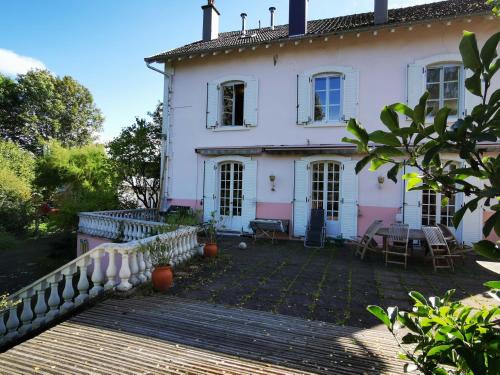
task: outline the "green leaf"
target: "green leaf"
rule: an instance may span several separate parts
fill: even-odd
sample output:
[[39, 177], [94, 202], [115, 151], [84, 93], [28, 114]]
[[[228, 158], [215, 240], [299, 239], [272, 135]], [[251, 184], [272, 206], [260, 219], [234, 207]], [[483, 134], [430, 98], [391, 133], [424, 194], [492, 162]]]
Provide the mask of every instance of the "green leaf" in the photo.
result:
[[448, 351], [449, 349], [453, 347], [453, 345], [449, 344], [445, 344], [447, 345], [440, 345], [432, 347], [427, 353], [427, 356], [433, 356], [441, 354], [444, 352]]
[[397, 137], [391, 133], [378, 130], [371, 133], [370, 132], [369, 138], [372, 142], [385, 145], [399, 147], [397, 146], [401, 146], [401, 143]]
[[391, 322], [388, 315], [387, 314], [384, 310], [384, 309], [378, 306], [374, 305], [369, 305], [367, 308], [368, 311], [380, 320], [389, 328], [393, 327], [392, 326]]
[[432, 147], [426, 152], [423, 160], [422, 163], [423, 166], [427, 167], [432, 160], [439, 152], [443, 147], [445, 145], [441, 143], [438, 144]]
[[497, 52], [498, 44], [500, 41], [500, 32], [497, 32], [497, 33], [493, 35], [486, 41], [481, 50], [481, 58], [483, 62], [484, 66], [488, 67], [497, 56]]
[[359, 140], [365, 145], [368, 144], [369, 138], [368, 134], [364, 128], [354, 119], [350, 119], [348, 123], [347, 130], [351, 133]]
[[388, 177], [388, 178], [392, 180], [395, 183], [397, 183], [397, 176], [401, 167], [399, 163], [395, 165], [388, 171], [387, 175]]
[[474, 33], [466, 31], [464, 31], [462, 39], [459, 46], [460, 51], [464, 65], [464, 67], [472, 70], [475, 72], [482, 70], [482, 65], [477, 45], [476, 37]]
[[416, 291], [413, 291], [409, 292], [409, 295], [414, 301], [423, 305], [428, 306], [428, 305], [427, 301], [423, 295]]
[[500, 217], [500, 211], [498, 211], [488, 218], [488, 220], [484, 223], [483, 228], [483, 235], [487, 238], [493, 229], [493, 228], [497, 229], [497, 226], [499, 230], [500, 228]]
[[372, 172], [377, 170], [383, 165], [389, 162], [382, 159], [377, 158], [373, 158], [371, 162], [371, 166], [369, 170]]
[[483, 240], [476, 243], [473, 246], [475, 251], [485, 257], [489, 259], [498, 260], [500, 260], [500, 250], [497, 248], [493, 242], [487, 240]]
[[385, 106], [381, 112], [380, 118], [382, 122], [386, 125], [386, 127], [392, 131], [399, 129], [399, 119], [397, 113], [392, 109], [387, 106]]
[[374, 152], [379, 156], [382, 157], [388, 157], [386, 158], [396, 157], [407, 156], [404, 152], [397, 148], [390, 146], [380, 146], [376, 148]]
[[444, 107], [439, 110], [434, 119], [434, 128], [437, 133], [441, 136], [445, 133], [447, 125], [447, 121], [450, 110], [448, 107]]
[[448, 370], [447, 372], [444, 368], [438, 367], [433, 370], [433, 374], [436, 375], [449, 375]]
[[481, 73], [480, 71], [479, 71], [473, 75], [465, 80], [465, 85], [468, 91], [472, 93], [473, 95], [477, 96], [482, 97]]
[[425, 123], [426, 111], [425, 112], [428, 96], [429, 98], [429, 92], [426, 91], [421, 97], [419, 101], [419, 104], [415, 107], [413, 120], [418, 123], [420, 124], [424, 124]]
[[366, 156], [357, 163], [355, 169], [356, 174], [359, 174], [363, 169], [372, 159], [376, 157], [376, 155], [374, 154], [370, 154]]
[[410, 118], [413, 119], [414, 115], [413, 109], [412, 109], [405, 104], [401, 103], [396, 103], [390, 106], [389, 107], [389, 108]]
[[500, 290], [500, 281], [490, 281], [483, 284], [483, 285], [491, 289], [498, 290]]

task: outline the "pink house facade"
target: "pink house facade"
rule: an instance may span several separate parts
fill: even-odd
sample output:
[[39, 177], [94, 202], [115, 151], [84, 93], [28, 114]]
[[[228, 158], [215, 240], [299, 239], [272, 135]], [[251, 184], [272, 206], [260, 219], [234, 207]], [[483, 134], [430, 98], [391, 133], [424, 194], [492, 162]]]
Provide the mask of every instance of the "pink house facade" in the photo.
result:
[[[387, 224], [401, 220], [416, 228], [441, 222], [451, 226], [451, 215], [463, 204], [465, 197], [458, 196], [446, 206], [441, 206], [441, 196], [428, 192], [408, 192], [400, 178], [397, 184], [387, 180], [384, 167], [374, 173], [364, 169], [358, 176], [353, 169], [362, 156], [351, 145], [340, 142], [342, 138], [349, 135], [346, 128], [348, 118], [357, 118], [369, 132], [381, 128], [379, 114], [384, 105], [402, 101], [414, 106], [425, 89], [432, 92], [433, 106], [453, 106], [457, 118], [468, 114], [477, 102], [464, 88], [465, 71], [462, 66], [458, 47], [463, 30], [475, 31], [480, 44], [500, 28], [499, 22], [491, 17], [483, 1], [454, 0], [403, 9], [384, 11], [387, 2], [378, 2], [379, 12], [306, 22], [308, 0], [290, 0], [290, 26], [277, 26], [226, 33], [218, 33], [219, 11], [212, 0], [204, 8], [204, 40], [148, 58], [145, 62], [162, 64], [165, 83], [164, 149], [162, 173], [164, 183], [162, 209], [172, 204], [202, 209], [206, 220], [214, 211], [226, 230], [243, 233], [250, 231], [249, 222], [257, 218], [290, 220], [290, 237], [304, 236], [311, 208], [324, 208], [328, 236], [345, 238], [362, 233], [374, 219], [383, 219]], [[482, 224], [489, 212], [482, 207], [474, 213], [468, 213], [456, 234], [465, 243], [480, 241]], [[441, 157], [462, 164], [458, 155], [448, 154]], [[497, 153], [498, 144], [485, 145], [485, 151]], [[492, 92], [500, 86], [496, 80]]]

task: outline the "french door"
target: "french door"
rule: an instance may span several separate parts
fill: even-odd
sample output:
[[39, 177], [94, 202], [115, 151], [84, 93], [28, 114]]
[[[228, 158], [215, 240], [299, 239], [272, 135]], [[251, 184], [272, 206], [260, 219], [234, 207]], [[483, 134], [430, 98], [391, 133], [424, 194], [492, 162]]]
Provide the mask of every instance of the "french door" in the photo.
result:
[[340, 164], [333, 161], [322, 161], [313, 163], [311, 166], [312, 171], [311, 176], [311, 208], [316, 209], [323, 209], [325, 213], [326, 231], [328, 236], [336, 236], [340, 234]]
[[243, 164], [236, 162], [226, 162], [219, 165], [219, 190], [218, 211], [221, 222], [222, 229], [240, 231], [242, 228], [242, 214], [243, 192]]
[[455, 195], [451, 195], [448, 201], [444, 204], [443, 194], [430, 190], [422, 190], [422, 225], [427, 226], [434, 226], [439, 223], [445, 225], [451, 229], [449, 230], [455, 231], [452, 221], [453, 215], [455, 214], [457, 201]]

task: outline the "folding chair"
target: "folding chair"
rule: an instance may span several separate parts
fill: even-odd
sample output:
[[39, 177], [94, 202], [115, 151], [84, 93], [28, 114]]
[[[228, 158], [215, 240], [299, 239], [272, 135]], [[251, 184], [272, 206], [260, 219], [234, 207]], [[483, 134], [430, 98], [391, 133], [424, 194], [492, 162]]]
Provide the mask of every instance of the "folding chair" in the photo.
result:
[[404, 265], [405, 269], [407, 268], [407, 259], [409, 255], [408, 251], [409, 229], [409, 225], [405, 224], [397, 223], [391, 225], [389, 229], [389, 247], [385, 251], [385, 259], [386, 267], [388, 263], [399, 264]]
[[377, 242], [373, 238], [377, 231], [382, 226], [383, 220], [375, 220], [368, 228], [365, 233], [362, 237], [354, 237], [353, 240], [356, 244], [355, 254], [360, 256], [361, 259], [363, 259], [367, 251], [371, 251], [378, 252], [379, 250]]
[[436, 224], [441, 231], [447, 243], [450, 250], [451, 255], [455, 257], [460, 257], [465, 264], [465, 256], [466, 254], [474, 251], [471, 246], [464, 245], [460, 243], [452, 231], [445, 225], [441, 224]]
[[447, 243], [440, 229], [437, 227], [422, 226], [422, 230], [423, 230], [430, 253], [432, 258], [434, 270], [435, 271], [446, 268], [454, 270], [452, 257]]
[[307, 248], [323, 248], [324, 246], [326, 234], [326, 226], [324, 213], [324, 209], [311, 209], [310, 221], [309, 222], [304, 240], [304, 246]]

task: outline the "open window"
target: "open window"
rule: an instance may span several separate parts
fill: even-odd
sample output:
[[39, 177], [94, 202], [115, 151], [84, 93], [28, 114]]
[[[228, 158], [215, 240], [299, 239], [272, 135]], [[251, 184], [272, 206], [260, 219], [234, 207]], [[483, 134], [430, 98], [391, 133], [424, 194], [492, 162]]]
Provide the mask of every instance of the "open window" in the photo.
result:
[[223, 83], [221, 92], [222, 106], [221, 110], [222, 114], [221, 123], [222, 126], [244, 126], [244, 107], [245, 87], [245, 83], [240, 81], [234, 81], [232, 82]]

